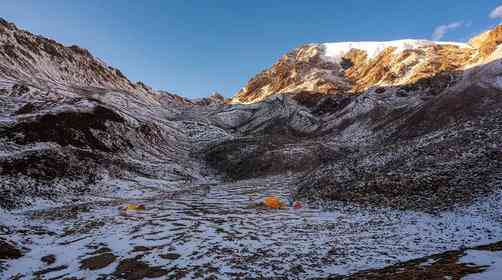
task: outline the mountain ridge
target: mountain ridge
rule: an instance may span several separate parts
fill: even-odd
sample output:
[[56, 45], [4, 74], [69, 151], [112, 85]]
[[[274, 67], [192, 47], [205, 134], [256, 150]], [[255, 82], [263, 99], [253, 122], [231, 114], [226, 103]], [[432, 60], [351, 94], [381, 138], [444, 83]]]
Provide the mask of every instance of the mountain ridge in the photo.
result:
[[309, 92], [328, 94], [358, 94], [373, 88], [411, 84], [434, 76], [441, 73], [449, 73], [482, 64], [494, 59], [489, 57], [496, 52], [497, 41], [502, 35], [502, 26], [498, 26], [474, 37], [467, 43], [445, 42], [437, 42], [426, 40], [401, 40], [382, 42], [355, 42], [321, 43], [306, 44], [289, 52], [283, 56], [272, 66], [253, 77], [228, 103], [235, 104], [246, 104], [258, 102], [274, 94], [294, 94]]
[[15, 80], [17, 84], [23, 83], [38, 88], [43, 91], [48, 88], [59, 91], [89, 90], [116, 90], [134, 93], [148, 94], [153, 98], [167, 100], [171, 102], [180, 102], [188, 105], [193, 104], [189, 99], [163, 90], [155, 90], [141, 81], [135, 82], [130, 81], [120, 70], [109, 65], [92, 54], [87, 49], [74, 45], [66, 46], [52, 39], [39, 35], [35, 35], [25, 30], [20, 29], [14, 24], [0, 17], [0, 54], [4, 62], [0, 66], [0, 78], [5, 84]]

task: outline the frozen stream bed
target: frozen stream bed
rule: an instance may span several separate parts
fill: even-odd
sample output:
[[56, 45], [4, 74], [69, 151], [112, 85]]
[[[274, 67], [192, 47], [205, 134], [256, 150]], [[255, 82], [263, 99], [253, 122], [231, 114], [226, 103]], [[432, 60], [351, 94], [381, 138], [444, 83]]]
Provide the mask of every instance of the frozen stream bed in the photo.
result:
[[[467, 208], [435, 215], [386, 209], [363, 209], [349, 205], [334, 205], [329, 211], [307, 206], [301, 209], [273, 210], [252, 207], [253, 203], [268, 195], [276, 195], [286, 198], [288, 194], [287, 180], [272, 178], [209, 186], [192, 187], [183, 192], [158, 192], [146, 197], [103, 199], [77, 206], [55, 207], [34, 211], [1, 212], [1, 236], [14, 241], [23, 248], [25, 254], [21, 258], [0, 263], [0, 279], [30, 279], [38, 277], [42, 279], [119, 279], [166, 278], [181, 279], [208, 278], [223, 279], [273, 277], [296, 278], [324, 277], [348, 274], [363, 270], [382, 267], [408, 260], [463, 247], [491, 243], [502, 240], [502, 201], [500, 192]], [[121, 209], [131, 201], [146, 204], [146, 211], [126, 212]]]

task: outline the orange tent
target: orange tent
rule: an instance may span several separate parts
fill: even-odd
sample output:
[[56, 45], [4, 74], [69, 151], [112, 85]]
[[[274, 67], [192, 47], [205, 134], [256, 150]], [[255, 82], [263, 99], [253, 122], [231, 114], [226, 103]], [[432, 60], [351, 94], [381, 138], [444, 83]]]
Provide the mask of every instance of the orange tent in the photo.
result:
[[264, 202], [265, 206], [266, 206], [273, 209], [277, 209], [284, 208], [285, 206], [285, 204], [278, 198], [274, 196], [267, 196], [269, 197], [265, 197]]

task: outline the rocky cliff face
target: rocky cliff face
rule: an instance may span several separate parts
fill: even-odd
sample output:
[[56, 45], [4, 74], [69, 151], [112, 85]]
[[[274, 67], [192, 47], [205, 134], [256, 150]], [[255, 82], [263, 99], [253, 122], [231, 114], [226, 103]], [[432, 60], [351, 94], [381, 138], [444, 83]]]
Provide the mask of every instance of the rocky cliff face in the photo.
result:
[[502, 43], [502, 24], [493, 29], [485, 32], [473, 38], [468, 43], [478, 50], [479, 50], [478, 61], [483, 61], [489, 58], [493, 54], [497, 51], [498, 46]]
[[466, 44], [449, 42], [436, 42], [424, 40], [404, 40], [384, 42], [360, 42], [338, 43], [310, 44], [302, 46], [281, 57], [278, 62], [268, 69], [260, 73], [248, 82], [246, 86], [240, 90], [230, 102], [234, 104], [247, 104], [261, 101], [274, 94], [288, 94], [293, 95], [309, 93], [320, 94], [356, 95], [371, 89], [376, 89], [385, 87], [406, 86], [417, 83], [435, 90], [439, 87], [448, 87], [454, 82], [457, 73], [474, 66], [488, 62], [496, 51], [501, 41], [502, 25], [494, 29], [479, 35]]

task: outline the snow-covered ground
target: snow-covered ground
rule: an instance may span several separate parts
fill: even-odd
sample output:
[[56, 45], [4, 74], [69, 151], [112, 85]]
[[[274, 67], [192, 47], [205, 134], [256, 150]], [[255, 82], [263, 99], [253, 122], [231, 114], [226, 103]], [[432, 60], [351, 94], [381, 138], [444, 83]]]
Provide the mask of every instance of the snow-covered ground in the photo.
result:
[[[4, 263], [5, 271], [0, 273], [2, 279], [8, 279], [17, 275], [25, 275], [28, 280], [38, 274], [46, 278], [72, 276], [94, 279], [101, 275], [124, 273], [124, 267], [131, 262], [141, 262], [142, 268], [162, 276], [171, 275], [192, 279], [201, 274], [205, 277], [214, 275], [219, 278], [254, 277], [325, 277], [385, 266], [403, 261], [463, 247], [491, 243], [502, 239], [502, 192], [469, 207], [436, 215], [387, 209], [367, 209], [335, 204], [329, 211], [307, 206], [301, 209], [271, 210], [252, 206], [266, 195], [277, 195], [286, 200], [289, 194], [288, 181], [281, 177], [272, 177], [267, 179], [242, 181], [237, 184], [193, 186], [185, 191], [175, 192], [157, 189], [151, 193], [134, 193], [130, 185], [124, 187], [124, 192], [117, 191], [118, 198], [78, 206], [31, 211], [1, 212], [1, 223], [11, 231], [3, 235], [27, 249], [24, 257]], [[501, 257], [498, 253], [488, 256], [470, 250], [464, 262], [485, 263], [484, 257], [500, 262]], [[94, 270], [86, 268], [83, 262], [104, 255], [113, 256], [110, 262]], [[132, 201], [146, 204], [146, 212], [126, 212], [120, 209]], [[57, 260], [48, 266], [40, 258], [53, 254]], [[486, 275], [497, 275], [497, 270], [488, 270]], [[153, 190], [160, 182], [150, 182]]]

